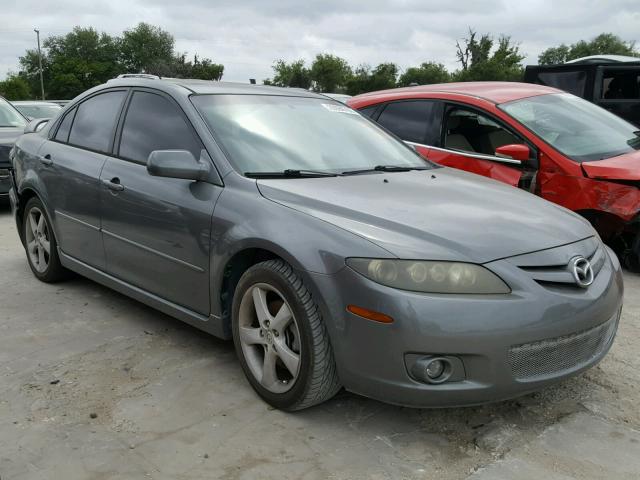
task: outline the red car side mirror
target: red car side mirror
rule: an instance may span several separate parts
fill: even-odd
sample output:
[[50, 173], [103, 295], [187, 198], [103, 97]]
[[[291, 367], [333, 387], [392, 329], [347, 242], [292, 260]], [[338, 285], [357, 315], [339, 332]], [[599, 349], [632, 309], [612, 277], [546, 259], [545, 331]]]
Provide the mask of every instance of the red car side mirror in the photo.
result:
[[495, 155], [498, 157], [508, 158], [521, 161], [528, 161], [530, 157], [530, 149], [527, 145], [521, 144], [508, 144], [498, 147], [495, 151]]

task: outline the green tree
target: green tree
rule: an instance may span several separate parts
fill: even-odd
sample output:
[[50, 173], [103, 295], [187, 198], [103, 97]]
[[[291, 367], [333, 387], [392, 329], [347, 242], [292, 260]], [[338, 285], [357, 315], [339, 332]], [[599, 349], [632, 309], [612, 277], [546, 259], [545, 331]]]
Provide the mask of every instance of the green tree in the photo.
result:
[[[93, 28], [74, 27], [73, 31], [63, 36], [52, 36], [44, 40], [43, 45], [46, 52], [43, 56], [43, 76], [45, 80], [45, 90], [47, 98], [72, 98], [85, 90], [102, 83], [122, 72], [118, 60], [118, 52], [117, 39], [104, 33], [99, 33]], [[31, 91], [36, 92], [40, 90], [39, 82], [38, 57], [37, 52], [29, 49], [24, 56], [20, 57], [21, 75], [29, 82]]]
[[313, 89], [318, 92], [337, 93], [345, 89], [346, 83], [352, 74], [351, 68], [346, 60], [340, 57], [329, 54], [317, 54], [311, 66], [310, 72]]
[[160, 65], [170, 65], [175, 62], [176, 58], [174, 55], [174, 37], [168, 32], [158, 27], [142, 22], [132, 29], [124, 31], [122, 37], [119, 42], [120, 58], [122, 65], [127, 72], [132, 73], [157, 73], [153, 70], [159, 68]]
[[538, 60], [540, 65], [564, 63], [570, 60], [592, 55], [617, 55], [640, 56], [640, 52], [635, 49], [635, 42], [622, 40], [619, 36], [611, 33], [602, 33], [589, 41], [581, 40], [569, 46], [565, 44], [555, 47], [551, 47], [545, 50], [539, 55]]
[[451, 76], [443, 64], [432, 62], [424, 62], [418, 67], [410, 67], [398, 78], [398, 86], [406, 87], [414, 84], [421, 85], [443, 83], [449, 82], [451, 80]]
[[523, 73], [522, 61], [525, 57], [520, 53], [518, 44], [513, 44], [509, 36], [499, 36], [497, 47], [492, 36], [485, 34], [478, 39], [476, 32], [470, 29], [468, 38], [464, 39], [463, 44], [457, 43], [457, 56], [462, 68], [452, 75], [452, 79], [458, 81], [518, 81], [522, 79]]
[[381, 63], [372, 70], [369, 66], [364, 64], [357, 67], [353, 73], [346, 81], [346, 92], [350, 95], [356, 95], [367, 92], [394, 88], [396, 85], [396, 81], [398, 74], [398, 66], [393, 63]]
[[24, 78], [18, 75], [10, 73], [4, 81], [0, 81], [0, 96], [4, 97], [8, 100], [26, 100], [32, 98], [32, 96], [29, 84]]
[[305, 65], [304, 60], [299, 60], [288, 63], [281, 59], [275, 62], [272, 67], [274, 74], [273, 79], [267, 79], [263, 82], [266, 84], [283, 87], [293, 87], [307, 89], [311, 88], [311, 75], [310, 71]]
[[148, 72], [164, 77], [186, 78], [190, 78], [216, 81], [221, 79], [224, 71], [224, 66], [220, 64], [215, 64], [212, 60], [207, 58], [201, 59], [196, 55], [194, 55], [193, 61], [187, 59], [186, 53], [175, 56], [168, 60], [159, 60], [155, 63], [150, 64]]

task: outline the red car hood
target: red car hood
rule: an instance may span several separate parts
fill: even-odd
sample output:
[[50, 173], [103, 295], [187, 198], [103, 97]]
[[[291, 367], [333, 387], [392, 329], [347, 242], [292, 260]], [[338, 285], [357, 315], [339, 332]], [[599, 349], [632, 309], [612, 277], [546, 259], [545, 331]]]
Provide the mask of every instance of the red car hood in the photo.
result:
[[640, 151], [636, 151], [607, 159], [582, 163], [582, 167], [584, 171], [589, 178], [599, 179], [620, 180], [640, 180]]

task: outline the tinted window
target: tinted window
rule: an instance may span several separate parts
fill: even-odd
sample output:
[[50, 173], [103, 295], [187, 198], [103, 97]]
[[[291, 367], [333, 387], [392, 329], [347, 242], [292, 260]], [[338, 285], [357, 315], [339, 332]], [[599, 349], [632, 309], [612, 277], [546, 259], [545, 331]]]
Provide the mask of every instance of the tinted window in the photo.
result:
[[587, 74], [585, 71], [569, 71], [565, 72], [543, 72], [538, 74], [538, 79], [537, 83], [548, 86], [554, 87], [581, 97], [585, 96], [585, 89]]
[[55, 140], [66, 143], [68, 140], [71, 127], [76, 110], [75, 108], [67, 113], [60, 124], [58, 128], [57, 132], [55, 136]]
[[376, 111], [378, 107], [378, 105], [372, 105], [374, 106], [370, 106], [359, 109], [359, 112], [363, 115], [367, 117], [372, 117], [373, 115]]
[[69, 137], [69, 143], [73, 145], [93, 150], [104, 152], [108, 152], [121, 105], [126, 93], [125, 91], [117, 91], [115, 92], [109, 92], [97, 95], [85, 101], [78, 106], [74, 122]]
[[421, 100], [417, 101], [402, 101], [388, 104], [384, 109], [378, 119], [379, 123], [402, 139], [408, 141], [419, 143], [433, 143], [433, 135], [428, 135], [428, 131], [432, 131], [439, 126], [440, 118], [438, 114], [440, 110], [438, 102], [425, 101]]
[[179, 149], [191, 151], [195, 157], [199, 159], [203, 145], [195, 136], [191, 128], [177, 105], [160, 95], [144, 92], [135, 92], [128, 108], [121, 137], [119, 155], [124, 158], [145, 163], [150, 153], [155, 150]]
[[621, 99], [630, 100], [640, 100], [640, 72], [636, 70], [609, 71], [604, 71], [602, 86], [602, 98], [609, 100]]

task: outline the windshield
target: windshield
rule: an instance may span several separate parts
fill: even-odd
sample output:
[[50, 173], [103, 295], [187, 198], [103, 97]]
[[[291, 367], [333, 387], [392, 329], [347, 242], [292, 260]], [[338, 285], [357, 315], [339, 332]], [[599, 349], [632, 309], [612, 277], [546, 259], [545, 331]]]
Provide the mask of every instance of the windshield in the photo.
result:
[[599, 160], [623, 154], [639, 149], [640, 145], [636, 127], [615, 115], [587, 101], [569, 94], [549, 94], [518, 100], [500, 105], [499, 107], [564, 155], [578, 162]]
[[0, 98], [0, 127], [24, 127], [27, 123], [24, 117], [8, 102], [2, 98]]
[[203, 117], [239, 172], [271, 172], [289, 169], [340, 173], [349, 170], [367, 169], [382, 165], [424, 168], [430, 166], [419, 155], [350, 108], [328, 99], [297, 97], [254, 95], [199, 95], [192, 97], [192, 101]]
[[55, 105], [15, 105], [18, 110], [24, 115], [30, 118], [51, 118], [55, 116], [60, 111], [62, 107]]

